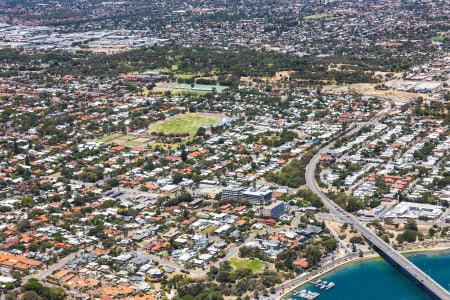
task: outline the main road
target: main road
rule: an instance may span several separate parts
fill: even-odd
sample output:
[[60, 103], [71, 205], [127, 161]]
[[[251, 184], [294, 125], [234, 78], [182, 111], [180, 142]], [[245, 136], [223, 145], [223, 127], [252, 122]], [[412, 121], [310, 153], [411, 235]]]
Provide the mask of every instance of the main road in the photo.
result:
[[[334, 141], [323, 148], [312, 158], [307, 167], [306, 172], [306, 182], [309, 189], [314, 193], [321, 198], [325, 206], [332, 214], [348, 220], [347, 223], [351, 224], [355, 230], [358, 230], [369, 243], [373, 245], [384, 258], [390, 263], [399, 269], [417, 285], [421, 287], [426, 292], [435, 299], [450, 299], [450, 295], [448, 291], [441, 286], [397, 251], [385, 242], [361, 223], [352, 215], [346, 212], [327, 197], [320, 189], [315, 179], [315, 170], [321, 156], [329, 150], [333, 146]], [[376, 116], [369, 122], [355, 127], [347, 134], [352, 134], [364, 126], [375, 124], [385, 115], [391, 111], [393, 107], [382, 112]], [[389, 101], [390, 104], [394, 103]]]
[[63, 268], [66, 264], [84, 251], [89, 252], [93, 250], [93, 249], [92, 245], [86, 249], [81, 249], [75, 252], [74, 252], [67, 256], [62, 259], [56, 263], [41, 271], [39, 271], [35, 274], [34, 274], [29, 277], [35, 278], [39, 280], [41, 280], [52, 274], [54, 272], [58, 270]]

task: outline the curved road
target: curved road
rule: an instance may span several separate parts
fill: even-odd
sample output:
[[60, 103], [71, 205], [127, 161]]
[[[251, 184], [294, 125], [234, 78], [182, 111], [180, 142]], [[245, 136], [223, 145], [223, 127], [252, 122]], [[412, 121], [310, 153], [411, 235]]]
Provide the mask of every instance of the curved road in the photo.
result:
[[[448, 291], [441, 286], [407, 259], [375, 234], [369, 230], [352, 215], [346, 212], [327, 197], [320, 189], [315, 179], [315, 170], [321, 156], [332, 147], [334, 141], [323, 148], [312, 158], [307, 167], [306, 172], [306, 182], [309, 189], [321, 198], [326, 208], [333, 214], [347, 219], [354, 229], [359, 231], [362, 235], [384, 255], [388, 257], [394, 265], [396, 265], [409, 275], [410, 279], [414, 279], [415, 283], [419, 285], [432, 296], [436, 299], [450, 299], [450, 295]], [[392, 105], [392, 108], [382, 112], [374, 117], [370, 122], [357, 126], [347, 134], [352, 134], [364, 126], [375, 124], [377, 122], [385, 115], [393, 110], [396, 106]], [[393, 104], [393, 100], [388, 100], [390, 104]]]

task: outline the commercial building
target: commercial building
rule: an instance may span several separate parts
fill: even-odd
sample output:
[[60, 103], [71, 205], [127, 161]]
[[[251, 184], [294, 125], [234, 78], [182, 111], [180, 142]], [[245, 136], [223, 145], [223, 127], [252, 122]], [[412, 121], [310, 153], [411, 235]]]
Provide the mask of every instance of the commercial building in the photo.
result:
[[264, 205], [268, 203], [272, 200], [272, 191], [256, 191], [246, 190], [242, 188], [236, 188], [230, 187], [228, 188], [224, 188], [222, 192], [222, 200], [233, 201], [238, 201], [249, 202], [255, 205]]
[[412, 218], [417, 219], [420, 217], [425, 217], [429, 219], [438, 219], [442, 215], [443, 211], [441, 206], [427, 204], [408, 202], [401, 202], [390, 212], [385, 217], [400, 218]]
[[285, 203], [281, 201], [275, 201], [275, 202], [271, 204], [264, 207], [263, 210], [263, 215], [265, 216], [269, 216], [278, 218], [282, 216], [284, 214], [285, 210]]
[[222, 190], [222, 200], [233, 201], [240, 201], [242, 197], [242, 193], [243, 189], [242, 188], [238, 188], [228, 187]]

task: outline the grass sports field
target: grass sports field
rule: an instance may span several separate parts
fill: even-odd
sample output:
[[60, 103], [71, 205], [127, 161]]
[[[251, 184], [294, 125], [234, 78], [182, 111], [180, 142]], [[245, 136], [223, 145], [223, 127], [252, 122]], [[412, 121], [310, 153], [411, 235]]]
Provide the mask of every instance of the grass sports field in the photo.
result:
[[263, 271], [266, 264], [267, 263], [257, 259], [250, 259], [252, 260], [247, 259], [231, 258], [229, 262], [236, 270], [249, 269], [250, 269], [254, 272], [256, 272]]
[[212, 92], [214, 89], [219, 93], [229, 88], [226, 86], [212, 85], [196, 84], [192, 87], [190, 84], [174, 83], [161, 83], [157, 85], [155, 89], [169, 90], [178, 91], [183, 91], [190, 92], [195, 91], [208, 92]]
[[115, 144], [133, 148], [150, 141], [150, 139], [141, 137], [131, 136], [119, 134], [114, 134], [105, 138], [107, 138], [106, 140], [104, 137], [104, 142], [114, 143]]
[[303, 18], [306, 20], [312, 20], [324, 18], [329, 16], [329, 14], [316, 14], [314, 15], [310, 15]]
[[163, 121], [159, 121], [155, 123], [150, 125], [148, 131], [151, 132], [162, 132], [166, 134], [171, 134], [194, 133], [201, 127], [208, 128], [211, 124], [215, 124], [219, 123], [220, 119], [220, 115], [206, 114], [187, 113], [185, 114], [180, 114], [169, 118]]
[[119, 133], [114, 133], [114, 134], [107, 136], [105, 136], [96, 140], [98, 142], [107, 142], [119, 137], [123, 135]]

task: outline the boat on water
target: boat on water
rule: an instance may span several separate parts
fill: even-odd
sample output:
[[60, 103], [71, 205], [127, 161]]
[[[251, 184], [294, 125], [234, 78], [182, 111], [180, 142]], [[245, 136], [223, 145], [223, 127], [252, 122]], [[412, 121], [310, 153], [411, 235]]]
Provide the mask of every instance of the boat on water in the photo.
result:
[[324, 280], [318, 279], [317, 281], [313, 282], [315, 288], [323, 290], [328, 290], [335, 286], [335, 283], [333, 282], [328, 282]]
[[326, 290], [328, 290], [335, 286], [335, 283], [333, 282], [329, 282], [331, 283], [328, 283], [325, 289]]
[[314, 284], [315, 287], [317, 288], [321, 285], [322, 281], [321, 279], [318, 279]]
[[303, 289], [299, 292], [294, 293], [294, 295], [303, 299], [312, 300], [318, 297], [320, 294], [316, 292], [313, 292]]

